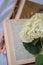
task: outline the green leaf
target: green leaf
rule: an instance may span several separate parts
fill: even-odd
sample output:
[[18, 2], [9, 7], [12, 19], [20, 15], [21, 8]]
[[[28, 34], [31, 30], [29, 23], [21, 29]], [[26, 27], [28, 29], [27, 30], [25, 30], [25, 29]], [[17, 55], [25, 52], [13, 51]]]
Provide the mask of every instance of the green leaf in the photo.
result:
[[43, 50], [43, 38], [40, 38], [42, 48]]
[[42, 42], [43, 45], [43, 38], [41, 38]]
[[39, 37], [38, 39], [34, 39], [32, 42], [33, 45], [36, 45], [38, 43]]
[[41, 54], [39, 54], [36, 58], [36, 63], [34, 64], [39, 65], [43, 65], [43, 55]]
[[[23, 45], [27, 51], [35, 55], [36, 54], [40, 53], [41, 49], [41, 45], [40, 38], [34, 46], [33, 42], [27, 43], [23, 42]], [[34, 43], [36, 41], [35, 39]]]

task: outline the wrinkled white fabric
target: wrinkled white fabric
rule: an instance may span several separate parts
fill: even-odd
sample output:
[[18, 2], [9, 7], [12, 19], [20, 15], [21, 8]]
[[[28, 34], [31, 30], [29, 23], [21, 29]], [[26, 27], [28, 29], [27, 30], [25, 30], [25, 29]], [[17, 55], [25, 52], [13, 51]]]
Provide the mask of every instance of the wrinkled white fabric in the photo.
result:
[[0, 0], [0, 36], [2, 34], [3, 30], [3, 20], [9, 17], [11, 11], [13, 6], [14, 6], [14, 4], [15, 0]]
[[29, 0], [38, 4], [39, 4], [43, 5], [43, 0]]
[[0, 65], [7, 65], [6, 56], [4, 54], [0, 54]]

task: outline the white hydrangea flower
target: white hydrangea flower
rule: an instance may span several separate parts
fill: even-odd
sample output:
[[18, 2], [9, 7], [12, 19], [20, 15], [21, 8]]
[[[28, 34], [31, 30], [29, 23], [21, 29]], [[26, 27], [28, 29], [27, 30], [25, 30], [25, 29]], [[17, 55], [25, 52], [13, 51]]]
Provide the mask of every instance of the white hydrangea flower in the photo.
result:
[[41, 14], [42, 13], [38, 13], [36, 14], [32, 17], [30, 18], [28, 22], [27, 21], [24, 27], [20, 33], [21, 40], [24, 42], [33, 42], [31, 41], [37, 38], [42, 37], [43, 37], [43, 13]]

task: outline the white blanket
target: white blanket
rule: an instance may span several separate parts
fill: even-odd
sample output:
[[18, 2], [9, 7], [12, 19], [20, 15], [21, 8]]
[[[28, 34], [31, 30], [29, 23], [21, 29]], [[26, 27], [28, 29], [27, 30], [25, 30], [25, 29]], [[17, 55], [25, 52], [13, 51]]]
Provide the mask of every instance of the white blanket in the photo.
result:
[[11, 11], [13, 6], [14, 6], [14, 1], [16, 0], [0, 0], [0, 36], [2, 34], [3, 30], [3, 20], [7, 18], [8, 17], [9, 17]]
[[29, 0], [31, 1], [41, 5], [43, 5], [43, 0]]
[[0, 65], [7, 65], [6, 56], [4, 54], [0, 54]]

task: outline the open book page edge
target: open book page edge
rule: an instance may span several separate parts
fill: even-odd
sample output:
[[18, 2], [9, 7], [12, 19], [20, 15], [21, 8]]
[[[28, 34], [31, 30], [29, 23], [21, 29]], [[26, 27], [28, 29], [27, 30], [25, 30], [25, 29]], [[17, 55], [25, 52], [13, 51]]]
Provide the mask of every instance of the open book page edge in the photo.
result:
[[[10, 22], [12, 22], [13, 21], [14, 22], [14, 20], [6, 20], [6, 22], [4, 22], [4, 36], [5, 36], [5, 44], [6, 44], [7, 56], [8, 57], [8, 63], [9, 63], [9, 65], [12, 65], [13, 64], [13, 65], [16, 65], [16, 62], [18, 64], [32, 63], [32, 62], [35, 62], [35, 58], [30, 58], [31, 59], [19, 60], [19, 61], [16, 61], [16, 57], [15, 57], [15, 54], [12, 53], [14, 50], [12, 51], [11, 47], [13, 47], [13, 45], [11, 44], [13, 41], [10, 41], [10, 39], [13, 39], [11, 38], [12, 36], [10, 36], [11, 33], [9, 34], [9, 31], [8, 31], [9, 28], [8, 28], [9, 27], [8, 24], [10, 24]], [[24, 22], [29, 19], [20, 19], [19, 22]], [[12, 55], [14, 55], [15, 58], [14, 59]], [[18, 23], [16, 22], [16, 23]], [[10, 31], [11, 32], [11, 30]], [[9, 44], [9, 43], [11, 43]]]

